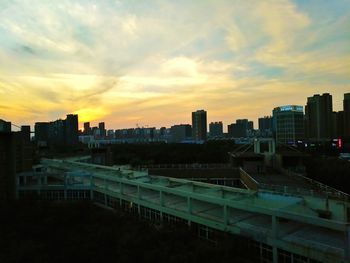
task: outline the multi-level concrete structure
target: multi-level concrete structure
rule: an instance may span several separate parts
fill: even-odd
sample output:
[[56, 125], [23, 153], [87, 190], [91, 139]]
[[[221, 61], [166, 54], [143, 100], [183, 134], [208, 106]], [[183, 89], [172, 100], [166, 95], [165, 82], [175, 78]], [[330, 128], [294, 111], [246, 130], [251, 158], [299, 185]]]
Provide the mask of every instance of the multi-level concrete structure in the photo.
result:
[[154, 221], [169, 221], [174, 220], [199, 225], [209, 238], [212, 231], [222, 231], [247, 237], [256, 244], [260, 252], [262, 262], [330, 262], [350, 262], [350, 203], [347, 195], [341, 194], [337, 197], [323, 197], [314, 193], [293, 195], [274, 191], [241, 189], [166, 177], [150, 176], [146, 172], [134, 171], [121, 167], [109, 167], [91, 164], [70, 160], [47, 160], [42, 160], [41, 172], [17, 174], [17, 196], [22, 197], [30, 194], [39, 195], [43, 198], [57, 200], [90, 199], [102, 205], [114, 208], [121, 207]]

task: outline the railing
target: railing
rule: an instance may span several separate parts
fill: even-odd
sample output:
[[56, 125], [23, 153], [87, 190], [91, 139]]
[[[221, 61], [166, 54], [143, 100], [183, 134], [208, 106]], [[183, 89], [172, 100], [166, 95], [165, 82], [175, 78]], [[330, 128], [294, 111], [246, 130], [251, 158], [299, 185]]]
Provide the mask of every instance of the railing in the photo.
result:
[[240, 167], [239, 169], [240, 171], [240, 178], [243, 183], [248, 189], [257, 190], [258, 190], [259, 186], [259, 183], [254, 179], [245, 171]]
[[146, 169], [168, 169], [172, 168], [177, 169], [208, 169], [227, 168], [231, 168], [233, 167], [229, 164], [223, 163], [208, 163], [204, 164], [198, 163], [192, 163], [188, 164], [158, 164], [142, 165], [134, 168], [137, 169], [141, 170]]
[[[322, 196], [326, 196], [331, 197], [345, 201], [350, 201], [350, 195], [331, 187], [321, 183], [321, 182], [312, 179], [292, 171], [282, 168], [280, 170], [283, 175], [300, 178], [300, 179], [304, 180], [311, 185], [315, 187], [315, 190], [309, 190], [305, 189], [305, 191], [310, 191], [312, 196], [316, 193], [317, 193]], [[297, 189], [293, 189], [294, 193]]]

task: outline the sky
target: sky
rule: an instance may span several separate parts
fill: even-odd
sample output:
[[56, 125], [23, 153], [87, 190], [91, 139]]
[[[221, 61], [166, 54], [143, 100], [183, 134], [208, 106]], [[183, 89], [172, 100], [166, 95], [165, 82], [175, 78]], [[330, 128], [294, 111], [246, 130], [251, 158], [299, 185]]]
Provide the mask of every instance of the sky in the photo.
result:
[[342, 110], [343, 93], [350, 92], [350, 0], [265, 0], [179, 0], [119, 1], [59, 0], [0, 0], [0, 118], [21, 125], [64, 118], [66, 114], [73, 113], [79, 114], [79, 122], [89, 121], [93, 124], [104, 120], [108, 129], [129, 128], [139, 126], [159, 127], [191, 122], [191, 112], [200, 109], [206, 109], [209, 121], [223, 121], [225, 126], [240, 118], [254, 119], [256, 129], [258, 117], [269, 115], [274, 107], [288, 104], [305, 105], [307, 97], [314, 94], [328, 92], [332, 94], [334, 111]]

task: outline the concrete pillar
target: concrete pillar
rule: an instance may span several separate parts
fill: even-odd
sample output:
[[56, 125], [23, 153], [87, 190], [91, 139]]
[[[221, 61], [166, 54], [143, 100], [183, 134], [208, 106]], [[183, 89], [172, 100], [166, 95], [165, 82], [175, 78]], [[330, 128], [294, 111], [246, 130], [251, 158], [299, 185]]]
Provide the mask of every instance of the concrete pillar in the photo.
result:
[[[187, 197], [187, 203], [188, 213], [191, 214], [192, 214], [192, 199], [189, 197]], [[191, 222], [189, 219], [187, 223], [189, 227], [191, 226]]]
[[257, 140], [257, 152], [255, 153], [260, 153], [260, 142], [261, 141]]
[[276, 246], [273, 246], [272, 250], [273, 256], [273, 263], [278, 263], [278, 251]]
[[164, 205], [164, 195], [162, 191], [159, 192], [160, 196], [160, 206], [163, 207]]
[[141, 196], [140, 187], [141, 186], [137, 185], [137, 197], [140, 201], [142, 199]]
[[123, 185], [120, 181], [120, 194], [123, 195]]
[[254, 142], [254, 153], [257, 153], [257, 139], [255, 139]]
[[223, 212], [224, 224], [227, 225], [229, 224], [228, 211], [227, 205], [224, 205], [223, 210]]
[[276, 150], [276, 144], [274, 139], [273, 138], [271, 142], [272, 148], [272, 152], [270, 153], [275, 154]]
[[[277, 240], [279, 235], [279, 222], [278, 217], [277, 217], [273, 215], [272, 218], [272, 236], [274, 240]], [[278, 263], [278, 252], [277, 248], [274, 243], [272, 248], [273, 256], [273, 263]]]
[[187, 197], [187, 201], [188, 213], [191, 214], [192, 214], [192, 199], [189, 197]]

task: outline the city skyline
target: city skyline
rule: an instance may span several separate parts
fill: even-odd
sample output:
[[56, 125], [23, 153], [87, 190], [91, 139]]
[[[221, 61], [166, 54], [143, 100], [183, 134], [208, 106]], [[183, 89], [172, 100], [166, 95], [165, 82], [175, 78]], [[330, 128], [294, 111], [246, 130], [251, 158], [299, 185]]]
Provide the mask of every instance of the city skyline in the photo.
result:
[[271, 114], [273, 108], [284, 105], [306, 105], [307, 97], [328, 92], [333, 96], [333, 107], [335, 111], [342, 110], [343, 94], [350, 91], [350, 1], [214, 1], [189, 2], [152, 1], [148, 3], [111, 1], [92, 2], [74, 1], [35, 1], [27, 2], [5, 1], [0, 3], [0, 98], [0, 118], [10, 120], [16, 124], [29, 124], [33, 127], [35, 122], [64, 118], [67, 113], [79, 114], [80, 128], [86, 120], [94, 124], [104, 120], [111, 129], [140, 126], [169, 127], [174, 124], [191, 123], [191, 112], [204, 108], [208, 113], [208, 121], [223, 121], [225, 131], [227, 125], [241, 118], [253, 119], [256, 128], [258, 118]]

